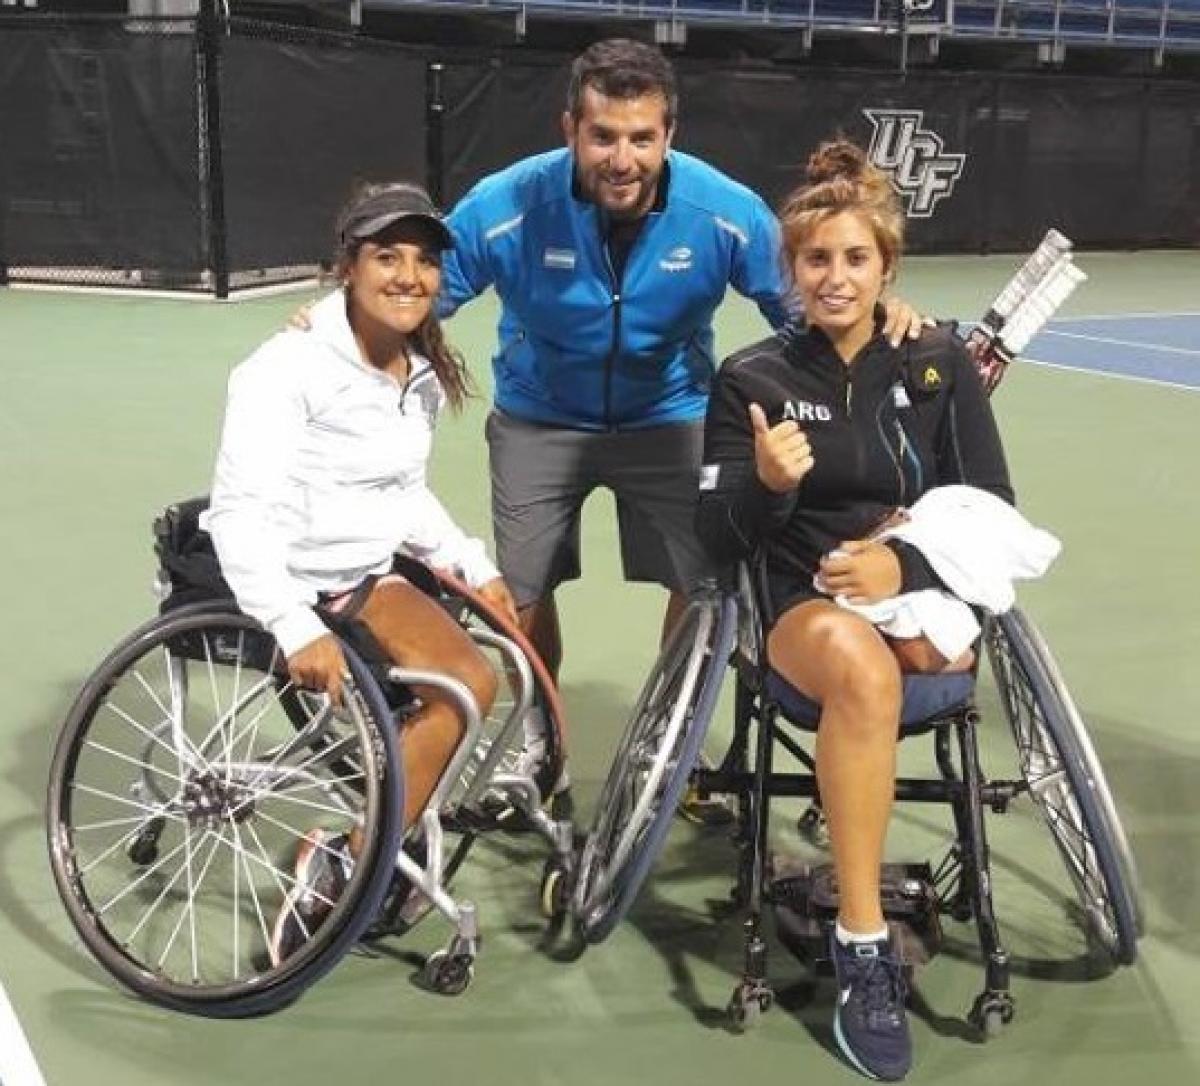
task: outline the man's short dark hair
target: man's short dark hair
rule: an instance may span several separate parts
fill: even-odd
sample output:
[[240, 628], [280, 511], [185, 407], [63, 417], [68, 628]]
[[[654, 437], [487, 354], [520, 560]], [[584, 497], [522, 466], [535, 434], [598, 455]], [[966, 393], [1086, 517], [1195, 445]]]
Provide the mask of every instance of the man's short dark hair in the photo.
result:
[[572, 64], [567, 100], [567, 110], [576, 121], [581, 117], [584, 87], [590, 87], [606, 97], [625, 100], [660, 93], [666, 104], [666, 124], [669, 129], [677, 117], [678, 101], [674, 72], [670, 63], [657, 47], [629, 39], [615, 38], [596, 42], [577, 57]]

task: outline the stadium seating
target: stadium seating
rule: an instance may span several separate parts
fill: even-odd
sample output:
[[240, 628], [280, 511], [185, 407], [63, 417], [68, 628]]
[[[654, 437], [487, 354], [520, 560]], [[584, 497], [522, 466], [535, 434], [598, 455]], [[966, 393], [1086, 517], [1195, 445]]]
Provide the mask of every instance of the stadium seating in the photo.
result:
[[[1200, 0], [510, 0], [416, 0], [422, 6], [526, 10], [532, 12], [656, 19], [676, 23], [743, 25], [869, 34], [904, 28], [911, 33], [936, 32], [951, 37], [1152, 48], [1158, 50], [1200, 51]], [[365, 0], [366, 8], [395, 9], [410, 5], [414, 0]]]

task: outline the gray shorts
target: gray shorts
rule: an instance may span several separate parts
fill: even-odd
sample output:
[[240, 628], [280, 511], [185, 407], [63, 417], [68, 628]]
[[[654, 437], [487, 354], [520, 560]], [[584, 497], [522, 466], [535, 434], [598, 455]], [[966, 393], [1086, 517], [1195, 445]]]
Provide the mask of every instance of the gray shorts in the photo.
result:
[[703, 436], [703, 421], [616, 432], [587, 432], [526, 422], [493, 410], [488, 419], [486, 432], [490, 450], [493, 522], [498, 564], [521, 608], [549, 595], [560, 583], [580, 577], [580, 521], [583, 502], [597, 487], [608, 487], [616, 499], [623, 571], [627, 580], [656, 582], [685, 594], [716, 572], [697, 538], [694, 524]]

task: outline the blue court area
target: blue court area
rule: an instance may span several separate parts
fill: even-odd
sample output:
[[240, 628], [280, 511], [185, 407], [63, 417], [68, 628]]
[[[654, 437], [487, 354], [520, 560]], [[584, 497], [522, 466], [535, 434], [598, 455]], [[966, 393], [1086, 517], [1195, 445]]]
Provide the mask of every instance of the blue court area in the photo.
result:
[[1200, 389], [1200, 313], [1123, 315], [1064, 319], [1051, 322], [1029, 345], [1023, 355], [1026, 361], [1193, 389]]

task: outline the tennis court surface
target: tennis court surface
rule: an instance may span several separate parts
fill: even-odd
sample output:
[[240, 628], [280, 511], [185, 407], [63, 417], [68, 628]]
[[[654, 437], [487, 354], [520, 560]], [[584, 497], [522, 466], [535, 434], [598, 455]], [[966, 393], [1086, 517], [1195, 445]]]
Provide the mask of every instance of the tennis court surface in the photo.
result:
[[[741, 923], [726, 911], [733, 852], [723, 836], [679, 824], [632, 915], [607, 943], [574, 960], [546, 932], [536, 904], [544, 849], [521, 836], [492, 837], [473, 852], [462, 882], [479, 906], [484, 938], [475, 984], [459, 999], [435, 997], [415, 984], [421, 957], [446, 940], [437, 919], [372, 954], [353, 954], [291, 1008], [266, 1018], [225, 1024], [169, 1014], [118, 991], [77, 940], [51, 885], [43, 824], [46, 779], [55, 733], [80, 683], [118, 639], [153, 612], [150, 520], [165, 504], [207, 489], [228, 370], [284, 321], [304, 295], [222, 304], [0, 291], [0, 330], [6, 387], [0, 414], [0, 491], [8, 619], [1, 647], [6, 737], [0, 761], [0, 977], [14, 1013], [0, 1005], [0, 1081], [8, 1085], [57, 1084], [480, 1082], [494, 1084], [861, 1082], [830, 1053], [829, 988], [772, 941], [771, 973], [781, 1000], [753, 1034], [736, 1037], [725, 1028], [724, 1007], [741, 967]], [[962, 1019], [980, 983], [973, 928], [947, 921], [946, 949], [916, 979], [914, 1083], [1189, 1083], [1200, 1077], [1200, 940], [1196, 902], [1200, 894], [1200, 667], [1200, 584], [1198, 580], [1200, 413], [1200, 253], [1082, 254], [1076, 259], [1091, 277], [1000, 386], [995, 401], [1023, 511], [1064, 540], [1064, 553], [1046, 579], [1023, 590], [1020, 603], [1046, 634], [1098, 747], [1140, 867], [1147, 931], [1136, 967], [1104, 976], [1074, 922], [1071, 890], [1045, 830], [1031, 811], [991, 822], [999, 920], [1013, 956], [1017, 1018], [997, 1041], [976, 1044]], [[586, 818], [653, 651], [662, 600], [654, 590], [620, 585], [610, 502], [598, 497], [585, 515], [585, 578], [562, 593], [567, 658], [563, 679], [581, 820]], [[474, 305], [446, 327], [484, 386], [469, 411], [441, 426], [433, 483], [463, 525], [487, 536], [488, 514], [483, 423], [495, 310], [490, 301]], [[1018, 259], [931, 257], [907, 261], [900, 290], [929, 312], [977, 317]], [[932, 857], [950, 836], [940, 809], [908, 805], [895, 816], [889, 851], [900, 859]], [[719, 344], [727, 352], [763, 334], [754, 310], [735, 300], [720, 313]], [[1001, 773], [1012, 767], [1012, 741], [998, 730], [984, 737], [985, 759]], [[774, 824], [779, 849], [799, 851], [786, 802]], [[723, 706], [707, 745], [719, 751], [731, 714]], [[904, 764], [925, 769], [930, 753], [919, 744], [903, 751]]]

